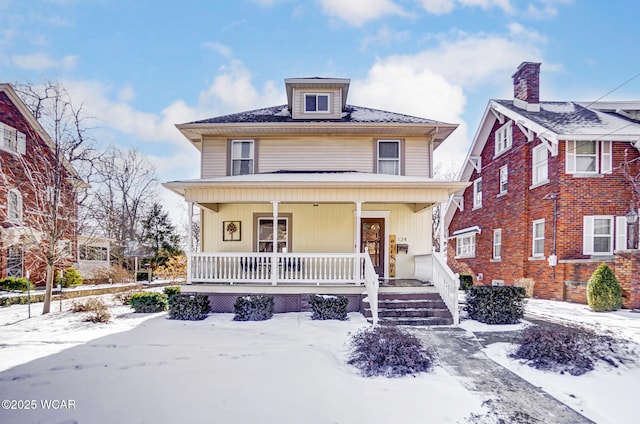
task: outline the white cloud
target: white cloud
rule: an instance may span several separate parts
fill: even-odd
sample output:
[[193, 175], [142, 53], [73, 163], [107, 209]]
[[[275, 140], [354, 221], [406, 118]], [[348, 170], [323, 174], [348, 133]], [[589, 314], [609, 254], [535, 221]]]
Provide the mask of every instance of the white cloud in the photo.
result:
[[202, 44], [203, 48], [214, 51], [220, 55], [226, 58], [228, 58], [232, 57], [232, 51], [231, 47], [225, 45], [220, 43], [214, 42], [206, 42]]
[[329, 15], [338, 17], [353, 26], [360, 26], [369, 21], [378, 19], [386, 16], [393, 15], [408, 16], [409, 14], [391, 0], [351, 0], [347, 1], [341, 0], [319, 0], [323, 10]]
[[67, 55], [60, 59], [55, 59], [44, 53], [35, 53], [37, 54], [23, 55], [12, 55], [12, 61], [15, 66], [22, 69], [33, 70], [42, 70], [57, 69], [70, 70], [74, 68], [77, 62], [78, 57], [73, 55]]
[[510, 0], [458, 0], [462, 6], [466, 6], [475, 7], [479, 7], [483, 9], [488, 9], [492, 7], [496, 7], [505, 11], [509, 13], [513, 11], [513, 7], [511, 5]]
[[121, 101], [126, 102], [130, 102], [134, 100], [135, 98], [135, 92], [134, 87], [130, 84], [128, 84], [122, 88], [118, 93], [118, 94], [117, 98]]
[[369, 45], [378, 46], [382, 45], [387, 46], [394, 42], [403, 42], [411, 39], [409, 31], [392, 31], [388, 26], [384, 25], [373, 35], [367, 37], [363, 40], [362, 47], [363, 50], [367, 48]]
[[429, 13], [437, 15], [445, 14], [451, 12], [455, 7], [455, 0], [419, 0], [420, 4], [422, 5], [423, 9]]

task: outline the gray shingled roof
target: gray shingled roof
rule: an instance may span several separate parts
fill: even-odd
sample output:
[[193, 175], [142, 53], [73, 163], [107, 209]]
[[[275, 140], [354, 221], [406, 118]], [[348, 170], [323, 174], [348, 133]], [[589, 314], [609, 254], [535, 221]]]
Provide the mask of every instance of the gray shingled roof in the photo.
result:
[[287, 105], [281, 105], [222, 116], [191, 122], [188, 124], [216, 124], [239, 123], [277, 123], [324, 122], [339, 122], [378, 123], [402, 123], [431, 124], [437, 125], [446, 123], [433, 120], [396, 113], [357, 106], [347, 105], [344, 110], [340, 119], [315, 119], [311, 120], [303, 119], [292, 119], [291, 114]]
[[569, 101], [565, 102], [556, 101], [550, 102], [540, 102], [540, 111], [536, 112], [523, 110], [514, 105], [512, 100], [493, 100], [498, 104], [558, 134], [611, 134], [615, 133], [624, 134], [640, 134], [640, 123], [617, 114], [604, 112], [583, 106], [576, 102]]

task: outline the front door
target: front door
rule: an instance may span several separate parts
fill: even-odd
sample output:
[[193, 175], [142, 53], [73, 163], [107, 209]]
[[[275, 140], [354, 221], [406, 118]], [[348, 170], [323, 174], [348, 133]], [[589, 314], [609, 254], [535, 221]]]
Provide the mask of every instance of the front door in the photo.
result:
[[368, 252], [371, 258], [375, 270], [379, 277], [384, 277], [384, 239], [385, 235], [384, 222], [384, 218], [361, 218], [361, 235], [362, 239], [361, 246], [361, 252], [365, 252], [365, 248], [368, 248]]

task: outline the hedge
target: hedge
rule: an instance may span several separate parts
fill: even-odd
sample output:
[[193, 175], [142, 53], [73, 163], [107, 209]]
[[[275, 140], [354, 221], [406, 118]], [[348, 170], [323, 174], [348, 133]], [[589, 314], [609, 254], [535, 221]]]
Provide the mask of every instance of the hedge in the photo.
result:
[[524, 315], [525, 295], [526, 293], [524, 287], [506, 286], [474, 286], [466, 291], [467, 294], [465, 310], [468, 314], [469, 318], [487, 324], [517, 324]]

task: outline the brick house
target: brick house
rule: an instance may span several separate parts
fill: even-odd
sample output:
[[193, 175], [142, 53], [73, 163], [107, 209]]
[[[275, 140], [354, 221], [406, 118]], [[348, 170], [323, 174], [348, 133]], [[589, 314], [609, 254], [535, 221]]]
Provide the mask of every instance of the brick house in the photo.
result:
[[473, 275], [474, 284], [512, 285], [518, 278], [532, 278], [535, 282], [534, 297], [586, 303], [586, 282], [600, 263], [605, 262], [614, 269], [622, 285], [625, 307], [640, 308], [637, 250], [637, 223], [629, 224], [638, 205], [621, 165], [639, 157], [637, 147], [640, 140], [640, 102], [607, 102], [539, 101], [539, 63], [524, 62], [513, 76], [514, 98], [510, 100], [489, 100], [459, 178], [472, 184], [450, 198], [445, 216], [445, 226], [448, 230], [447, 262], [455, 272]]
[[55, 203], [57, 220], [56, 268], [60, 269], [73, 264], [75, 255], [77, 216], [76, 190], [79, 179], [74, 169], [68, 163], [63, 163], [61, 174], [61, 190], [54, 190], [56, 160], [54, 152], [55, 147], [49, 136], [10, 85], [0, 83], [0, 279], [10, 276], [21, 277], [29, 274], [31, 281], [38, 285], [45, 285], [46, 267], [43, 256], [43, 249], [52, 231], [53, 208]]

